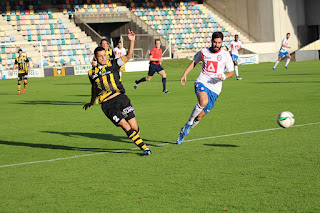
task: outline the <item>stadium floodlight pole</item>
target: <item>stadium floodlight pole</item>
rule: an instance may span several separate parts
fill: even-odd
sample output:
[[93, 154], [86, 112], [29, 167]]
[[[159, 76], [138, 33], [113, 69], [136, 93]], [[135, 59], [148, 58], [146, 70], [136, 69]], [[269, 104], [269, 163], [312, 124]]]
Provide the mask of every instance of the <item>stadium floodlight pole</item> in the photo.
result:
[[[12, 45], [16, 45], [31, 44], [39, 44], [40, 46], [40, 59], [41, 61], [40, 62], [41, 66], [40, 70], [41, 68], [41, 74], [44, 75], [43, 62], [42, 47], [42, 42], [40, 41], [36, 41], [32, 42], [20, 42], [4, 43], [0, 43], [0, 46]], [[43, 75], [42, 77], [44, 77]]]

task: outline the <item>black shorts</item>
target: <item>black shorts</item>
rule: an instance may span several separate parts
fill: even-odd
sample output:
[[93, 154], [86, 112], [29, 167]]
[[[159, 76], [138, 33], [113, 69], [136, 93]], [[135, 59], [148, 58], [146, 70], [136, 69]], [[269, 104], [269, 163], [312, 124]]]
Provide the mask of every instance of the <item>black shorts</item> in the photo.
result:
[[18, 76], [18, 81], [21, 81], [22, 79], [27, 80], [28, 76], [28, 74], [26, 73], [19, 73]]
[[129, 98], [124, 94], [121, 94], [105, 102], [101, 102], [101, 108], [107, 117], [117, 126], [119, 126], [119, 122], [123, 119], [127, 120], [127, 121], [135, 117], [135, 114], [133, 106], [132, 106]]
[[164, 70], [160, 64], [158, 65], [151, 63], [150, 63], [149, 67], [148, 76], [152, 76], [156, 73], [154, 72], [159, 72], [163, 70]]

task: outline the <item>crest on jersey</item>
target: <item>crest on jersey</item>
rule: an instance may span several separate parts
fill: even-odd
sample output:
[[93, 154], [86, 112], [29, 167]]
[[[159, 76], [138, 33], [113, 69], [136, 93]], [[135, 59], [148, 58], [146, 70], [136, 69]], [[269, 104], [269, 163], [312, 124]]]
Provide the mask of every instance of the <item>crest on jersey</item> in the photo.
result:
[[218, 62], [216, 61], [207, 61], [207, 65], [206, 70], [207, 72], [216, 73], [217, 73]]
[[218, 55], [217, 58], [218, 61], [221, 61], [222, 60], [222, 56], [220, 55]]

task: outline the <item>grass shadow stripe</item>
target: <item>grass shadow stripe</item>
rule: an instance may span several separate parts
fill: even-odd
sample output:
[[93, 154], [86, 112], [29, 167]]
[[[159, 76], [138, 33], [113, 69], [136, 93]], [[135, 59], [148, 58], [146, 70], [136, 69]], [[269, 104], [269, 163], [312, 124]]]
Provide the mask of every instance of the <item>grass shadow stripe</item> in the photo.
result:
[[[4, 165], [0, 165], [0, 168], [10, 167], [17, 166], [35, 164], [39, 163], [52, 162], [61, 160], [65, 160], [83, 157], [86, 157], [100, 155], [110, 153], [121, 153], [131, 151], [138, 150], [141, 148], [135, 147], [137, 148], [109, 151], [96, 153], [90, 154], [79, 155], [62, 158], [58, 158], [45, 160], [36, 161], [20, 163]], [[277, 130], [284, 129], [280, 127], [276, 128], [273, 128], [261, 130], [257, 130], [239, 133], [235, 133], [223, 135], [201, 138], [186, 140], [183, 142], [191, 142], [200, 140], [204, 140], [217, 138], [234, 136], [248, 134]], [[305, 126], [314, 125], [320, 124], [320, 122], [314, 122], [316, 123], [311, 123], [296, 125], [292, 126], [291, 128], [301, 127]], [[162, 143], [160, 144], [152, 145], [149, 147], [155, 147], [164, 146], [172, 144], [173, 143]]]

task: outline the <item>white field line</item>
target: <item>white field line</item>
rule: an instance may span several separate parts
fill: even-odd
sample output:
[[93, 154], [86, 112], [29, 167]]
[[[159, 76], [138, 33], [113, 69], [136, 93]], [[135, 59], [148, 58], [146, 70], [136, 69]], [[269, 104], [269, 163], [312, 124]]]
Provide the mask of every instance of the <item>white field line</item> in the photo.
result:
[[[48, 162], [50, 162], [62, 160], [66, 160], [75, 158], [92, 156], [104, 154], [109, 153], [119, 153], [128, 151], [139, 150], [138, 146], [136, 148], [120, 150], [102, 152], [90, 154], [71, 156], [72, 157], [57, 158], [53, 159], [36, 161], [20, 163], [4, 165], [0, 165], [0, 168], [17, 166], [33, 164]], [[221, 135], [209, 137], [186, 140], [182, 143], [197, 141], [200, 140], [204, 140], [217, 138], [233, 136], [240, 135], [264, 132], [283, 129], [280, 127], [276, 128], [274, 128], [259, 130], [245, 132], [239, 133], [225, 134], [227, 135]], [[315, 125], [320, 124], [320, 122], [314, 122], [316, 123], [311, 123], [296, 125], [292, 126], [292, 128], [306, 126], [311, 125]], [[171, 144], [172, 143], [161, 143], [163, 144], [151, 145], [148, 146], [152, 147], [163, 146]]]

